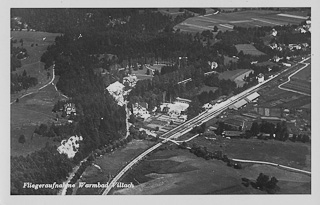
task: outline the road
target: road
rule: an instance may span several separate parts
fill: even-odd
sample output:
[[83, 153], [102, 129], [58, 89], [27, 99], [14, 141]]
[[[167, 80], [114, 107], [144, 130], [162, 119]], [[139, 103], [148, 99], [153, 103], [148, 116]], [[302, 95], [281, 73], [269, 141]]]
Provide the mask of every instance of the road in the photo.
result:
[[130, 162], [114, 177], [110, 183], [111, 185], [106, 188], [102, 194], [102, 195], [106, 195], [110, 192], [113, 187], [112, 185], [116, 184], [121, 177], [138, 162], [142, 159], [147, 155], [159, 147], [163, 144], [174, 139], [176, 139], [186, 133], [192, 130], [194, 127], [199, 126], [205, 122], [215, 117], [225, 110], [230, 106], [235, 103], [241, 100], [262, 88], [264, 86], [272, 81], [275, 81], [284, 76], [288, 75], [288, 73], [296, 72], [295, 71], [296, 66], [300, 63], [303, 63], [310, 58], [310, 57], [300, 62], [296, 65], [279, 73], [272, 78], [267, 79], [267, 80], [244, 91], [234, 96], [214, 107], [206, 111], [201, 113], [197, 116], [178, 126], [164, 134], [160, 137], [165, 138], [165, 139], [151, 147], [142, 153], [137, 157]]
[[[49, 85], [49, 84], [53, 83], [53, 82], [55, 78], [55, 73], [54, 66], [56, 65], [53, 65], [52, 74], [52, 79], [46, 84], [37, 90], [23, 95], [20, 97], [18, 98], [21, 99], [25, 97], [34, 93], [38, 92]], [[16, 102], [16, 100], [15, 100], [10, 103], [11, 104], [12, 104]]]
[[231, 159], [231, 160], [244, 163], [250, 163], [263, 164], [275, 166], [291, 170], [292, 171], [294, 171], [304, 173], [306, 174], [311, 175], [311, 172], [304, 170], [294, 168], [286, 166], [279, 164], [269, 162], [259, 161], [248, 160], [238, 159]]
[[291, 81], [291, 77], [308, 66], [311, 63], [304, 63], [305, 60], [302, 62], [306, 65], [304, 66], [291, 74], [291, 75], [288, 76], [288, 80], [285, 82], [279, 85], [278, 88], [283, 90], [293, 92], [304, 95], [308, 96], [312, 96], [311, 95], [303, 92], [301, 92], [294, 90], [286, 88], [281, 87], [285, 84], [290, 82]]

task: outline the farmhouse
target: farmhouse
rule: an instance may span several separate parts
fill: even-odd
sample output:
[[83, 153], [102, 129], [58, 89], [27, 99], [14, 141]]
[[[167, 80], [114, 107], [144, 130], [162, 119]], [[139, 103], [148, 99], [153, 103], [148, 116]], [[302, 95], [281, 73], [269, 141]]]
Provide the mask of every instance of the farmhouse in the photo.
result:
[[261, 72], [257, 77], [258, 83], [260, 83], [264, 82], [265, 78], [264, 80], [264, 76]]
[[76, 115], [76, 111], [75, 104], [73, 103], [68, 103], [64, 105], [64, 111], [65, 111], [67, 116], [72, 115], [70, 114]]

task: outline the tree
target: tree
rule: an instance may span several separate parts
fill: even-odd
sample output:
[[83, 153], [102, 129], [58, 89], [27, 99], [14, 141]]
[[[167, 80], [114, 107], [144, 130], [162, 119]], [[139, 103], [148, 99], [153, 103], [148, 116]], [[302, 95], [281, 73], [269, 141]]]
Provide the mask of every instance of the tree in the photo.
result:
[[27, 74], [26, 70], [24, 70], [22, 75], [23, 77], [27, 76]]
[[20, 143], [24, 144], [26, 141], [26, 139], [24, 135], [20, 135], [19, 140], [18, 139], [19, 143]]
[[257, 135], [259, 132], [259, 124], [257, 122], [253, 122], [250, 130], [253, 136], [254, 134], [254, 136]]
[[262, 173], [260, 173], [256, 181], [256, 185], [260, 190], [264, 190], [269, 180], [269, 176]]
[[213, 32], [217, 32], [218, 30], [218, 28], [215, 24], [213, 31]]

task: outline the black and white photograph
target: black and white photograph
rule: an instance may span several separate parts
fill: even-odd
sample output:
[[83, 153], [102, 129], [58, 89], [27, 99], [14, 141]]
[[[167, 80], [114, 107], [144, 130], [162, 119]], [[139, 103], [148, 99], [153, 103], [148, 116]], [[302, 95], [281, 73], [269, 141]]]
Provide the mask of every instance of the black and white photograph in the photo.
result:
[[310, 4], [295, 6], [284, 0], [280, 6], [264, 4], [251, 6], [238, 4], [217, 5], [210, 3], [189, 6], [182, 3], [174, 6], [154, 6], [150, 3], [145, 6], [95, 6], [60, 5], [54, 6], [21, 6], [17, 5], [7, 8], [7, 35], [4, 42], [10, 46], [5, 52], [8, 63], [3, 69], [9, 77], [6, 82], [10, 100], [8, 108], [8, 134], [1, 136], [8, 141], [1, 146], [8, 148], [8, 195], [13, 198], [17, 195], [73, 195], [100, 196], [98, 201], [103, 202], [101, 195], [189, 195], [217, 197], [234, 196], [261, 197], [265, 200], [274, 196], [310, 197], [315, 194], [313, 162], [320, 159], [312, 153], [317, 150], [315, 129], [319, 121], [314, 122], [316, 103], [311, 103], [317, 90], [317, 68], [311, 66], [318, 45], [314, 44], [313, 30], [318, 26], [314, 21], [317, 9]]

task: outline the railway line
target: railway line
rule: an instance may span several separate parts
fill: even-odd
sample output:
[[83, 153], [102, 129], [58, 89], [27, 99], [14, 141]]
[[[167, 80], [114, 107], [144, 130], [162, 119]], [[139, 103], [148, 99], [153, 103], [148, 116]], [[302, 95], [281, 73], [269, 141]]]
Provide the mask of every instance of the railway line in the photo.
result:
[[191, 119], [169, 131], [161, 136], [160, 137], [165, 139], [151, 147], [142, 153], [137, 157], [130, 162], [114, 177], [107, 188], [103, 191], [102, 195], [107, 195], [111, 190], [117, 183], [120, 178], [139, 161], [145, 157], [145, 156], [153, 151], [159, 147], [163, 144], [173, 139], [176, 139], [186, 133], [192, 130], [194, 127], [199, 126], [205, 122], [215, 117], [226, 109], [233, 104], [248, 96], [264, 87], [269, 83], [271, 83], [283, 77], [287, 77], [291, 74], [296, 71], [298, 65], [309, 59], [310, 57], [298, 63], [290, 68], [288, 68], [269, 79], [242, 92], [217, 105], [210, 109], [201, 113], [197, 116]]

